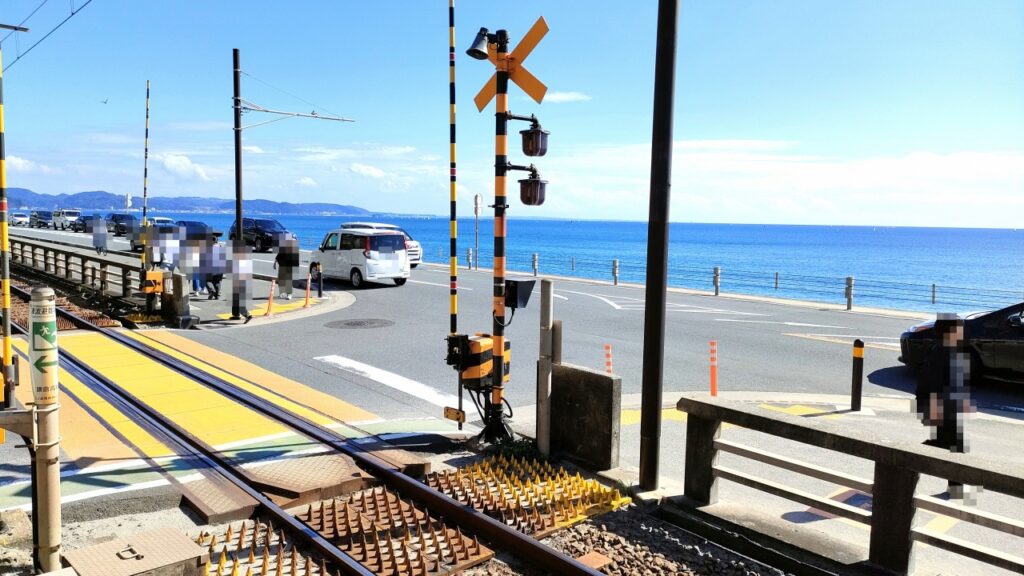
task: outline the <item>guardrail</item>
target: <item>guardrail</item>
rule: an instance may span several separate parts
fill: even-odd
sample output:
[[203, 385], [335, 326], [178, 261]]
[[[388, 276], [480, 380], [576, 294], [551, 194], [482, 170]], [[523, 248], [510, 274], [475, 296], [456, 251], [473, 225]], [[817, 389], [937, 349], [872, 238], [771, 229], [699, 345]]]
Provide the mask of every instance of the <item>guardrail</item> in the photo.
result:
[[[1017, 537], [1024, 537], [1024, 522], [915, 493], [919, 477], [924, 474], [983, 488], [1024, 499], [1024, 465], [989, 459], [971, 454], [954, 454], [907, 441], [884, 439], [865, 430], [834, 422], [816, 421], [813, 426], [800, 417], [769, 410], [745, 403], [686, 393], [677, 403], [678, 410], [688, 413], [685, 464], [684, 496], [699, 506], [716, 503], [719, 479], [732, 481], [845, 518], [868, 525], [870, 529], [869, 562], [893, 573], [908, 574], [912, 565], [913, 543], [920, 542], [1011, 571], [1024, 572], [1024, 558], [972, 542], [913, 526], [914, 513], [919, 509], [951, 517]], [[722, 439], [720, 435], [723, 421], [751, 430], [873, 461], [875, 474], [870, 480]], [[718, 464], [719, 451], [729, 453], [870, 494], [873, 502], [870, 511], [825, 498]]]
[[[892, 302], [908, 305], [915, 308], [931, 307], [994, 309], [1010, 305], [1024, 300], [1024, 291], [973, 288], [938, 284], [895, 282], [866, 278], [817, 276], [779, 271], [760, 271], [728, 268], [720, 266], [705, 268], [669, 264], [668, 283], [672, 286], [712, 291], [717, 295], [723, 292], [765, 295], [816, 300], [845, 302], [849, 310], [858, 299], [870, 305], [886, 304]], [[621, 282], [644, 283], [646, 279], [646, 264], [641, 261], [572, 256], [546, 256], [542, 253], [509, 252], [506, 256], [507, 269], [521, 272], [529, 272], [536, 276], [546, 274], [611, 280], [615, 285]], [[463, 260], [472, 260], [475, 264], [480, 255], [467, 252]]]
[[141, 286], [141, 263], [138, 259], [125, 261], [123, 256], [118, 260], [95, 253], [89, 254], [89, 248], [80, 246], [76, 249], [62, 248], [49, 241], [30, 240], [22, 237], [10, 236], [10, 240], [12, 262], [46, 274], [56, 276], [68, 282], [77, 282], [107, 295], [114, 295], [126, 298], [131, 297], [133, 292], [132, 285]]

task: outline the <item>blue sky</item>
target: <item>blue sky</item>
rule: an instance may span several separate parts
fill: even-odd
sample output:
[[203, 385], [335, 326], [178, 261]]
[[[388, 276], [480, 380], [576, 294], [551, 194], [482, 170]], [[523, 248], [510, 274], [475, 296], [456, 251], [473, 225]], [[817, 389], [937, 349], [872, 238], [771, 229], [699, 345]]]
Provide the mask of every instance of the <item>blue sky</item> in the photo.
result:
[[[48, 1], [24, 24], [33, 30], [2, 42], [8, 185], [52, 193], [101, 189], [141, 197], [145, 82], [152, 81], [149, 193], [154, 196], [197, 195], [233, 198], [231, 50], [241, 49], [243, 98], [270, 109], [341, 114], [356, 123], [291, 119], [245, 130], [245, 197], [351, 204], [378, 211], [447, 214], [448, 197], [448, 0], [243, 2], [94, 0], [31, 52], [24, 52], [70, 13], [68, 2]], [[672, 221], [1020, 227], [1024, 206], [1024, 1], [769, 1], [681, 2], [677, 61]], [[479, 27], [508, 29], [514, 45], [541, 14], [552, 29], [525, 64], [550, 90], [540, 106], [513, 87], [512, 112], [537, 115], [551, 135], [547, 157], [533, 159], [549, 183], [547, 204], [532, 208], [513, 202], [512, 216], [645, 220], [647, 211], [656, 14], [656, 1], [518, 2], [463, 0], [456, 5], [460, 214], [471, 215], [473, 194], [493, 195], [493, 107], [479, 114], [471, 100], [494, 69], [463, 54]], [[0, 7], [0, 22], [17, 25], [44, 0], [7, 0]], [[272, 118], [246, 114], [246, 126]], [[513, 146], [512, 162], [528, 163]]]

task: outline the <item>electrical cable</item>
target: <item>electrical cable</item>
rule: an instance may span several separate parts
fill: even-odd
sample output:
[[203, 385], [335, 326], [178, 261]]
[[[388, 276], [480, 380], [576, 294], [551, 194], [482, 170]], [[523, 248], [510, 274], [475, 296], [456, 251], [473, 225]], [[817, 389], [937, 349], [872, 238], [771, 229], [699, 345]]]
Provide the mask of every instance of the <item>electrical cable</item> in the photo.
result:
[[77, 9], [73, 9], [69, 15], [55, 27], [48, 32], [39, 40], [33, 44], [24, 52], [20, 54], [9, 64], [3, 68], [4, 73], [12, 66], [19, 61], [53, 33], [65, 24], [69, 20], [93, 1], [94, 0], [87, 0], [84, 4]]
[[240, 73], [284, 94], [292, 97], [306, 104], [311, 106], [315, 109], [320, 109], [325, 111], [334, 116], [343, 116], [324, 107], [311, 102], [300, 97], [292, 93], [271, 84], [245, 71], [240, 71]]
[[[43, 0], [33, 11], [20, 22], [19, 21], [18, 27], [22, 27], [33, 15], [46, 4], [50, 0]], [[0, 40], [0, 44], [5, 41], [13, 34], [17, 31], [16, 30], [12, 30]]]

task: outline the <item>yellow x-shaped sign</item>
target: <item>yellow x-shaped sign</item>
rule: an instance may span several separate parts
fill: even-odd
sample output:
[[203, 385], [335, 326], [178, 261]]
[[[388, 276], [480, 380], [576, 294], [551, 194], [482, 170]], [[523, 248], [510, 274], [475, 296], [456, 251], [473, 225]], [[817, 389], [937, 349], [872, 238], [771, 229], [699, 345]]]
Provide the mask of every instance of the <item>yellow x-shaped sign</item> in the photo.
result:
[[[527, 70], [522, 64], [534, 48], [549, 30], [548, 26], [544, 18], [540, 17], [512, 52], [506, 56], [509, 78], [538, 103], [542, 103], [547, 87]], [[496, 94], [496, 74], [493, 74], [474, 99], [478, 111], [482, 111]], [[488, 44], [488, 58], [496, 67], [498, 63], [496, 50], [494, 44]]]

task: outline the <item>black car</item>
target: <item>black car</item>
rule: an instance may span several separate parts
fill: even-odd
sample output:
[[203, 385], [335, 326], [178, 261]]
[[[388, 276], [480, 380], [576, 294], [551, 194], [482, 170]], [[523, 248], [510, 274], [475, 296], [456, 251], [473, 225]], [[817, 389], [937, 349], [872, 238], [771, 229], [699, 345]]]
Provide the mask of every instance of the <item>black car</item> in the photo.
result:
[[[288, 232], [277, 220], [271, 219], [249, 218], [242, 218], [242, 225], [243, 230], [242, 237], [245, 244], [253, 247], [255, 252], [262, 252], [271, 250], [275, 245], [275, 237]], [[229, 240], [234, 240], [236, 235], [235, 226], [233, 223], [229, 231]]]
[[134, 215], [126, 213], [110, 213], [105, 218], [108, 230], [116, 236], [124, 236], [133, 233], [137, 233], [140, 227], [138, 218]]
[[[1003, 380], [1024, 381], [1024, 301], [1005, 308], [994, 311], [972, 313], [964, 316], [964, 340], [971, 359], [970, 375], [972, 380], [985, 377]], [[912, 327], [901, 335], [901, 355], [899, 360], [913, 369], [921, 369], [929, 352], [936, 343], [935, 322], [927, 322]]]
[[215, 230], [211, 227], [202, 221], [179, 220], [174, 223], [178, 228], [181, 239], [190, 240], [207, 240], [214, 243], [223, 233]]
[[30, 216], [29, 227], [34, 228], [48, 228], [52, 227], [53, 217], [53, 212], [51, 211], [37, 210], [32, 212]]

